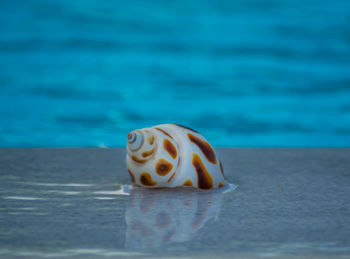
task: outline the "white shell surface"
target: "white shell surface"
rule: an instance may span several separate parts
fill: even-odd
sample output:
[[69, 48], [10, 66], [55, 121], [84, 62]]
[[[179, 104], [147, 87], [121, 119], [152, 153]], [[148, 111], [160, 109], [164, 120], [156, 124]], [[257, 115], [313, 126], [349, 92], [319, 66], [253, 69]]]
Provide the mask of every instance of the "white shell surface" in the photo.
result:
[[142, 144], [139, 149], [133, 150], [132, 146], [128, 143], [127, 150], [127, 164], [128, 170], [134, 184], [145, 187], [157, 188], [166, 187], [181, 187], [179, 186], [193, 187], [201, 189], [210, 189], [224, 187], [227, 183], [224, 178], [223, 168], [219, 159], [213, 148], [205, 138], [197, 132], [184, 126], [173, 124], [161, 124], [154, 127], [136, 130], [142, 134], [143, 139]]

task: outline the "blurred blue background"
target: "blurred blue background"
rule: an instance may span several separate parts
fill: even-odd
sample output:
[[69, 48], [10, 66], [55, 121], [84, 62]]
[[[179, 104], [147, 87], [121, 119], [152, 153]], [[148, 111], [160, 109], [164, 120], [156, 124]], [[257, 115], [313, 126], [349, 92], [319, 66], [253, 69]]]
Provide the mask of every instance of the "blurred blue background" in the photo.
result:
[[1, 147], [124, 146], [126, 133], [133, 129], [169, 122], [183, 124], [198, 130], [215, 146], [266, 147], [333, 147], [350, 146], [350, 0], [308, 0], [304, 1], [284, 0], [251, 0], [231, 1], [217, 0], [168, 1], [56, 0], [0, 0], [0, 143]]

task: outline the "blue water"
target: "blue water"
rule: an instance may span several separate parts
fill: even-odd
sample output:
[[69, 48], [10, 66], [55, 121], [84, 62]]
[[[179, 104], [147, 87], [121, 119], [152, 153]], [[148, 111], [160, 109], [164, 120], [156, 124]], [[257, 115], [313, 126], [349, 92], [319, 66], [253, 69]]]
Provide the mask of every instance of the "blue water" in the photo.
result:
[[181, 1], [35, 0], [1, 0], [0, 5], [0, 145], [4, 147], [95, 146], [124, 146], [126, 133], [132, 129], [170, 122], [184, 124], [199, 131], [216, 146], [274, 146], [326, 147], [350, 146], [350, 0], [327, 1], [323, 0], [296, 1], [292, 0]]

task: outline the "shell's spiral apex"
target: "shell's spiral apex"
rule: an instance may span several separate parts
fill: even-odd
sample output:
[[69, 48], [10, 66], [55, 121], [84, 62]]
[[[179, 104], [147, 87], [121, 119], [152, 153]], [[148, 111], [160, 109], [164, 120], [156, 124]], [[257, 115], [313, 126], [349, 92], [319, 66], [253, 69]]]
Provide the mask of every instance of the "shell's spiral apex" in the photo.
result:
[[222, 164], [213, 148], [205, 138], [196, 131], [184, 126], [176, 124], [162, 124], [153, 127], [134, 130], [127, 135], [127, 167], [132, 181], [135, 185], [150, 188], [178, 187], [182, 186], [203, 189], [210, 189], [226, 187], [229, 183], [225, 180], [224, 173]]

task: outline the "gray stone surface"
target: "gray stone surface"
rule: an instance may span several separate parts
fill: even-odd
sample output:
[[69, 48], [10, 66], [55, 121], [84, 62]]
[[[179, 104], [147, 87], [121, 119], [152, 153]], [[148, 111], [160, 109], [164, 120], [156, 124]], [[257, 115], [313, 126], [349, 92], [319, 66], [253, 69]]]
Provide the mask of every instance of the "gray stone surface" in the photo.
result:
[[34, 257], [59, 256], [79, 257], [128, 256], [212, 256], [212, 255], [230, 257], [234, 255], [239, 258], [272, 257], [350, 257], [350, 149], [218, 149], [224, 165], [226, 179], [240, 186], [237, 190], [224, 194], [219, 191], [163, 190], [134, 189], [129, 196], [118, 192], [123, 184], [129, 184], [129, 178], [124, 161], [125, 149], [87, 149], [0, 149], [0, 257], [8, 258], [24, 256]]

